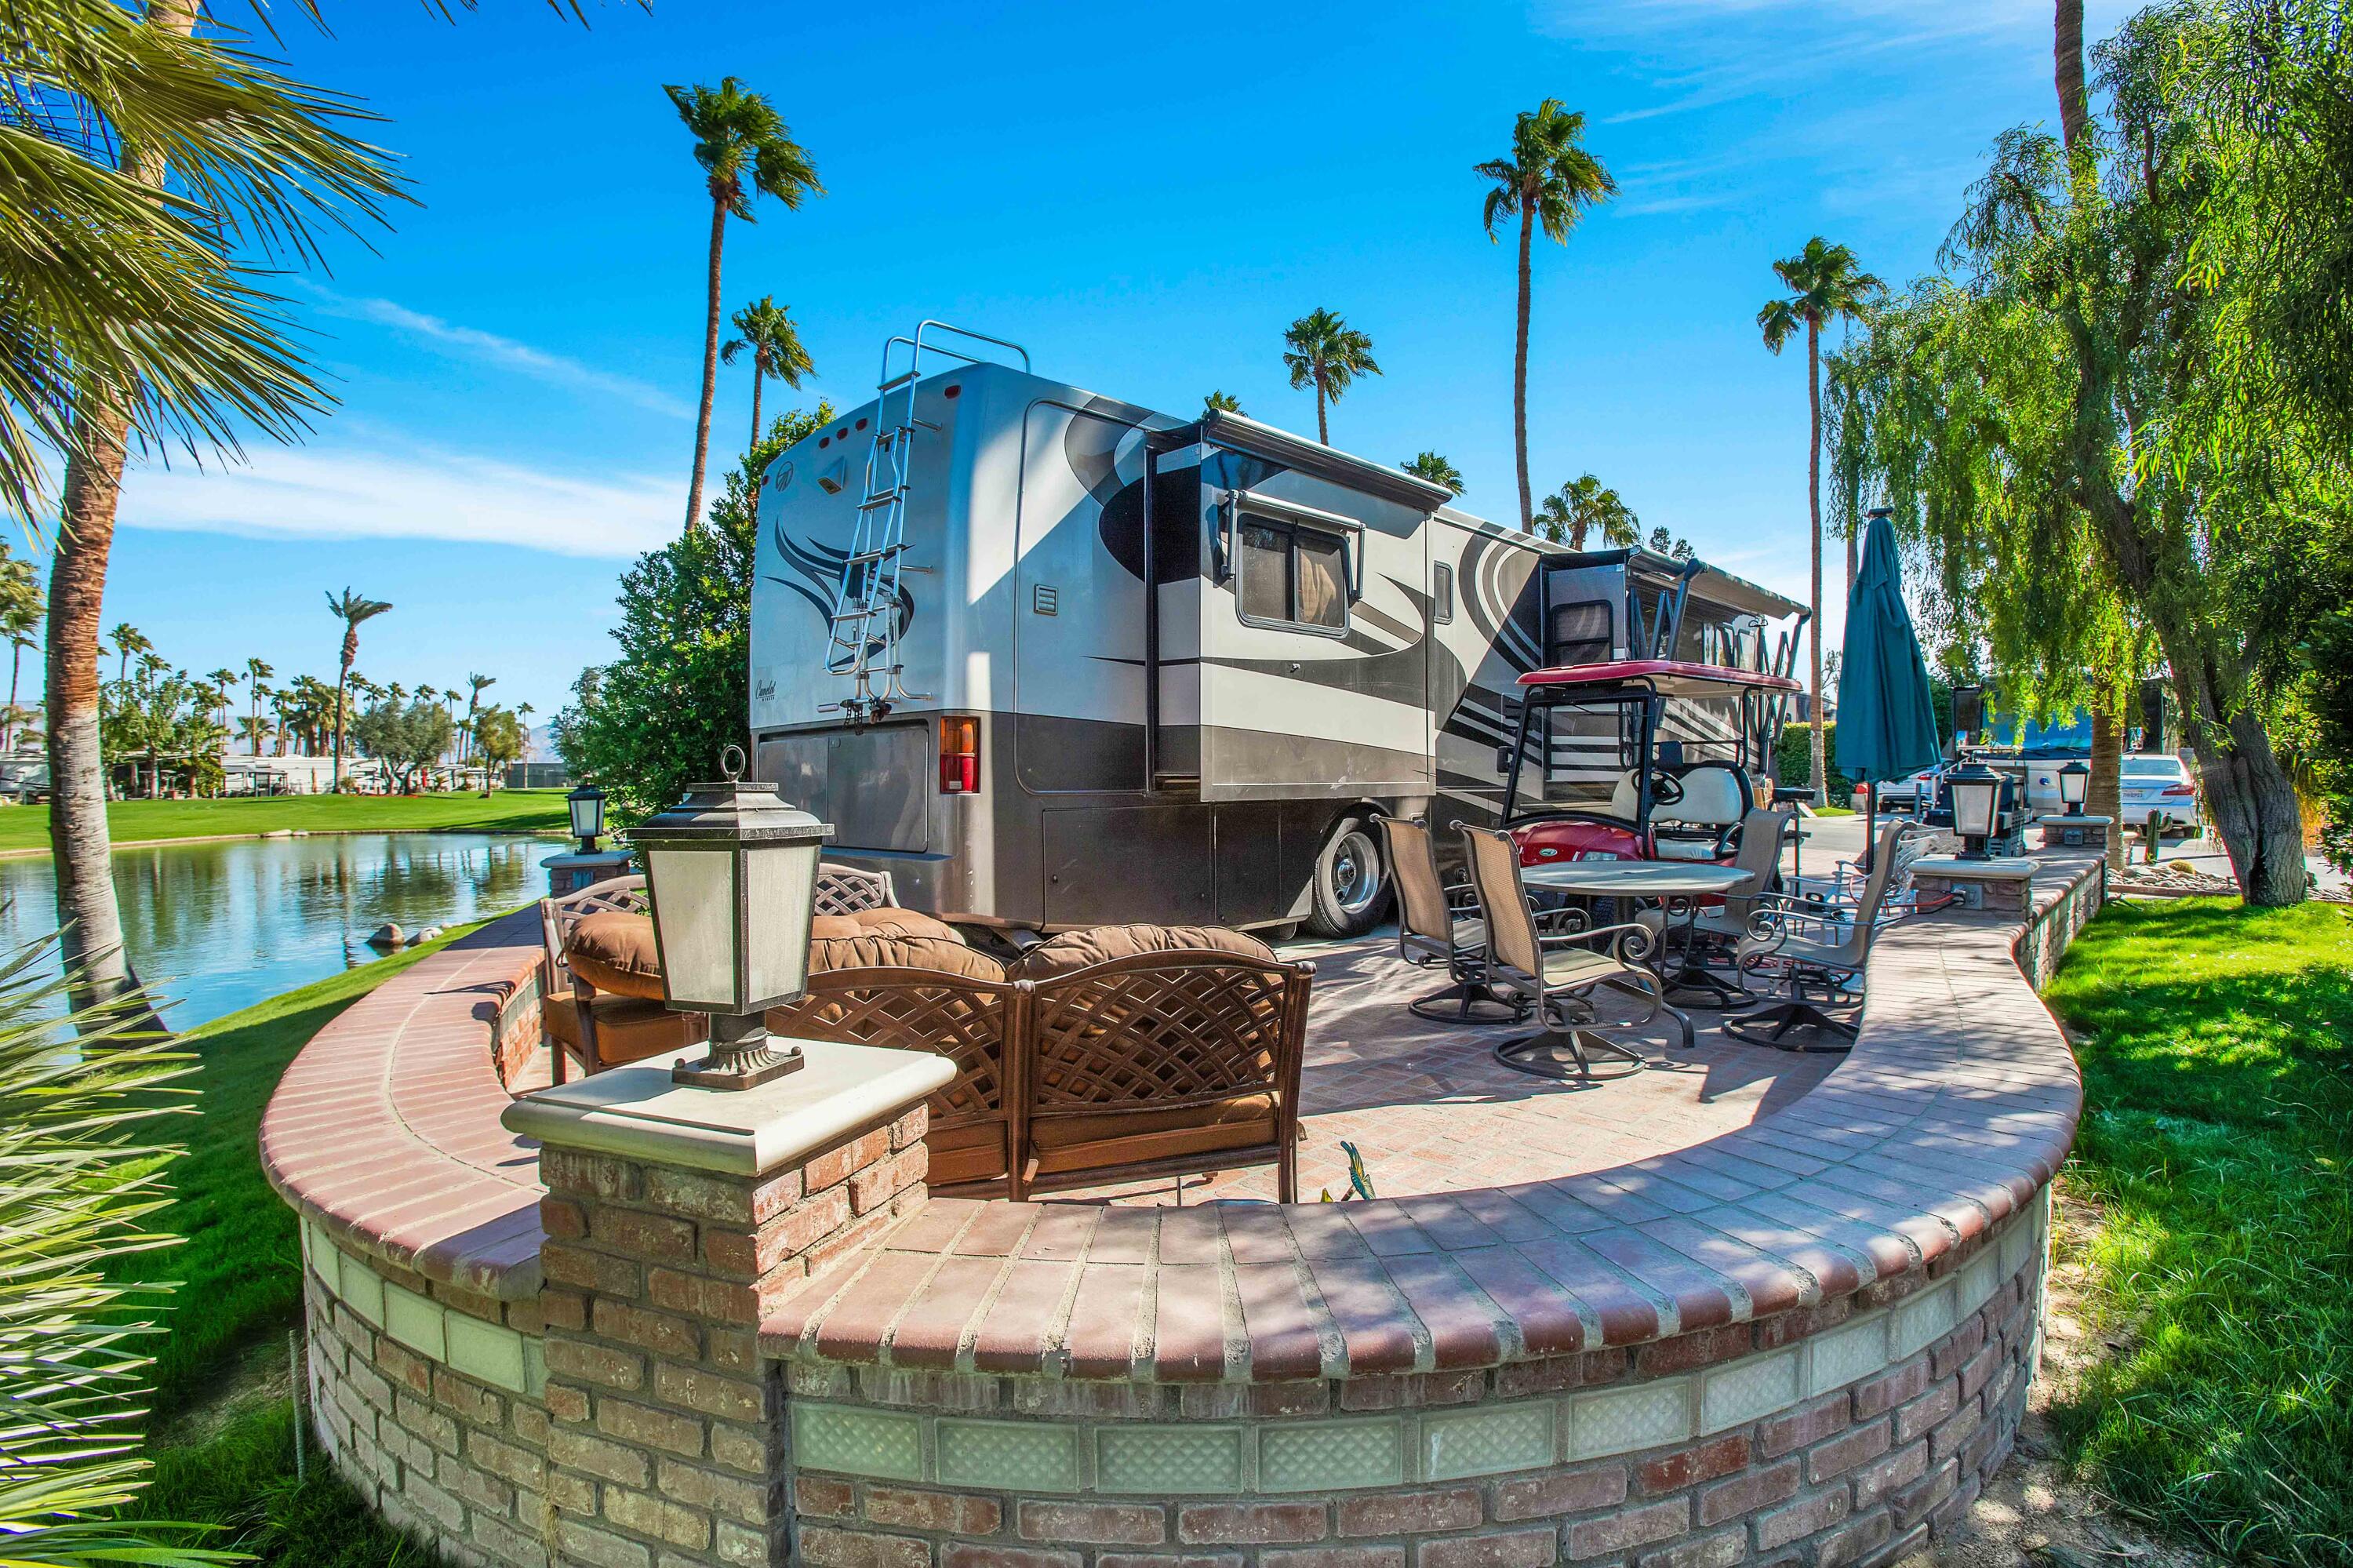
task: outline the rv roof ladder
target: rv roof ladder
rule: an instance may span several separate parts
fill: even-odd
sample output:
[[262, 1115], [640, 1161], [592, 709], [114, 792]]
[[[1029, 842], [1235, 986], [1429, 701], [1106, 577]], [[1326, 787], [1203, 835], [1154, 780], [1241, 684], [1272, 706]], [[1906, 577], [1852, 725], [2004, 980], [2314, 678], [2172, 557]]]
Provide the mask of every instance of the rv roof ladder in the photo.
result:
[[[850, 677], [853, 693], [825, 711], [840, 711], [858, 723], [885, 716], [895, 704], [929, 695], [905, 690], [899, 641], [902, 628], [901, 575], [915, 432], [939, 427], [917, 417], [915, 397], [923, 354], [928, 351], [978, 364], [977, 357], [935, 341], [938, 333], [1014, 349], [1027, 371], [1029, 357], [1021, 345], [926, 319], [911, 337], [893, 337], [886, 343], [878, 389], [875, 432], [866, 463], [863, 492], [829, 619], [828, 673]], [[910, 351], [904, 370], [893, 373], [894, 350], [903, 344]]]

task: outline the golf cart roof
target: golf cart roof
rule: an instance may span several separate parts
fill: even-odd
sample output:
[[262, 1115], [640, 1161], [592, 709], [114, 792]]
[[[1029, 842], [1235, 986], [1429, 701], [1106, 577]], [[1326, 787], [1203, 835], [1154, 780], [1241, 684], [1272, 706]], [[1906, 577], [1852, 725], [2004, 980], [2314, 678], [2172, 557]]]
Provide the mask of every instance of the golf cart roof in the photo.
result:
[[1794, 693], [1801, 689], [1797, 681], [1768, 673], [1694, 662], [1659, 660], [1622, 660], [1536, 670], [1519, 676], [1519, 683], [1533, 698], [1609, 695], [1610, 688], [1682, 698], [1718, 698], [1735, 696], [1746, 690]]

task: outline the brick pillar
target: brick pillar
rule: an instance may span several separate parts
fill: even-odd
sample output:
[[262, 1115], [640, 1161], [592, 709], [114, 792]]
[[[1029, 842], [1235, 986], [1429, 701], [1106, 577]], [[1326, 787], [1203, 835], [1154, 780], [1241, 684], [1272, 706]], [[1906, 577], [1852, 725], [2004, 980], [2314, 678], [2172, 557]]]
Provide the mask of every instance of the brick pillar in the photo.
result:
[[926, 1097], [953, 1075], [946, 1057], [807, 1042], [805, 1069], [754, 1090], [735, 1093], [671, 1086], [665, 1064], [624, 1067], [522, 1098], [506, 1111], [507, 1126], [541, 1142], [548, 1468], [544, 1531], [557, 1568], [683, 1568], [697, 1563], [762, 1568], [789, 1561], [781, 1382], [757, 1353], [756, 1332], [764, 1305], [832, 1256], [868, 1239], [924, 1201]]

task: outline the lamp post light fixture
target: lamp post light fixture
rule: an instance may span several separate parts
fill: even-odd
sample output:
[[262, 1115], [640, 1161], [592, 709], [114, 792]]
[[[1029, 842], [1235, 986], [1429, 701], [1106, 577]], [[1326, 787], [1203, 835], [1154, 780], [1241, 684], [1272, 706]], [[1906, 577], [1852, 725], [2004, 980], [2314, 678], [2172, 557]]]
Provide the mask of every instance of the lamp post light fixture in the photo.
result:
[[582, 785], [567, 793], [566, 801], [572, 832], [580, 842], [580, 854], [597, 853], [597, 842], [604, 832], [606, 798], [603, 791], [592, 785]]
[[767, 1033], [763, 1013], [804, 995], [821, 846], [832, 828], [783, 800], [776, 785], [741, 779], [744, 752], [732, 745], [721, 754], [722, 780], [691, 784], [681, 802], [632, 829], [629, 838], [644, 861], [666, 1004], [672, 1010], [711, 1014], [710, 1054], [701, 1061], [679, 1061], [672, 1069], [673, 1082], [712, 1088], [749, 1089], [802, 1066], [798, 1046], [778, 1049]]
[[1971, 761], [1949, 773], [1947, 782], [1952, 803], [1955, 831], [1963, 839], [1962, 859], [1989, 860], [1988, 842], [1993, 833], [1996, 810], [2002, 780], [2000, 775], [1981, 762]]
[[2091, 770], [2082, 760], [2073, 760], [2058, 770], [2057, 780], [2066, 816], [2078, 817], [2083, 816]]

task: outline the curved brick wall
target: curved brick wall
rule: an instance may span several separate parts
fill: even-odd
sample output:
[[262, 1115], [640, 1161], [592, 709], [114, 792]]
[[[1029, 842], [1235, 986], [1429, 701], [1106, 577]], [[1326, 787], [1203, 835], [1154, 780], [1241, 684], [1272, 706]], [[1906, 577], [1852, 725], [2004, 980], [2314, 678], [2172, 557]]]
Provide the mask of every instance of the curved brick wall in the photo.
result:
[[[920, 1107], [779, 1168], [723, 1176], [567, 1150], [544, 1206], [532, 1144], [487, 1127], [507, 1098], [497, 1070], [535, 941], [496, 928], [391, 982], [304, 1052], [264, 1128], [273, 1177], [305, 1214], [319, 1422], [385, 1512], [465, 1560], [638, 1568], [805, 1562], [827, 1568], [1430, 1568], [1594, 1562], [1649, 1568], [1885, 1563], [1956, 1523], [2008, 1452], [2035, 1361], [2051, 1181], [2072, 1138], [2081, 1092], [2063, 1038], [2033, 993], [2105, 892], [2095, 860], [2050, 854], [2030, 919], [1951, 915], [1893, 927], [1874, 951], [1862, 1042], [1813, 1092], [1736, 1133], [1637, 1165], [1526, 1187], [1371, 1203], [1155, 1211], [923, 1199]], [[438, 1219], [422, 1215], [379, 1139], [362, 1156], [329, 1154], [305, 1122], [328, 1091], [386, 1084], [383, 1119], [459, 1192]], [[526, 1346], [522, 1387], [484, 1380], [488, 1329]], [[544, 1319], [553, 1383], [529, 1348]]]

